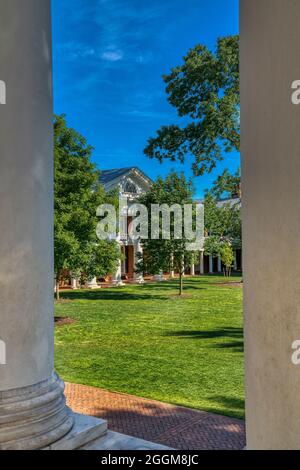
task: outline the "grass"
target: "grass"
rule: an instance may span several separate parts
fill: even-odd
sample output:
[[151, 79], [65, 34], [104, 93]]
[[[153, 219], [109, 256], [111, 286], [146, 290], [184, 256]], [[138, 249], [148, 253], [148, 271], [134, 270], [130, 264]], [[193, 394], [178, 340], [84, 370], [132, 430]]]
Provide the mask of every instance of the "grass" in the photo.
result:
[[141, 286], [130, 286], [92, 291], [70, 291], [62, 293], [62, 301], [55, 304], [56, 316], [72, 318], [75, 322], [55, 327], [55, 351], [56, 369], [64, 380], [131, 394], [240, 418], [244, 418], [243, 355], [242, 305], [242, 289], [238, 287], [217, 285], [225, 280], [220, 276], [207, 276], [199, 278], [186, 278], [185, 283], [185, 296], [181, 299], [177, 294], [177, 281], [171, 281]]

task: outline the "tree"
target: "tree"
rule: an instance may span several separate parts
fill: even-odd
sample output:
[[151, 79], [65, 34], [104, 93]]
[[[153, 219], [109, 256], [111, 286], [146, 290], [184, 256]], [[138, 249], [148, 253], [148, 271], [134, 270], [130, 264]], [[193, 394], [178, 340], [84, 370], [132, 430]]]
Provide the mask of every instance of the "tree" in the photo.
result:
[[225, 267], [225, 275], [230, 276], [234, 257], [233, 256], [233, 249], [240, 249], [242, 244], [241, 210], [240, 202], [232, 203], [232, 201], [228, 201], [228, 203], [219, 203], [213, 196], [213, 190], [206, 194], [204, 205], [205, 229], [206, 237], [204, 245], [205, 254], [215, 257], [220, 255]]
[[224, 265], [224, 275], [229, 278], [231, 274], [231, 270], [233, 266], [234, 258], [233, 250], [231, 244], [228, 242], [224, 242], [221, 244], [220, 251], [221, 259]]
[[239, 86], [239, 36], [230, 36], [218, 39], [216, 51], [210, 51], [205, 45], [198, 45], [189, 51], [183, 59], [183, 64], [172, 69], [169, 75], [165, 75], [163, 79], [167, 85], [166, 90], [170, 104], [176, 108], [180, 117], [188, 122], [183, 128], [176, 125], [163, 126], [157, 132], [156, 137], [150, 138], [144, 152], [149, 158], [156, 158], [160, 161], [167, 160], [184, 162], [187, 157], [192, 156], [194, 160], [192, 166], [195, 176], [201, 175], [205, 172], [210, 172], [223, 157], [223, 153], [239, 150], [240, 136], [239, 105], [240, 101]]
[[54, 171], [55, 175], [54, 194], [54, 259], [56, 278], [56, 294], [59, 299], [59, 284], [66, 269], [75, 272], [85, 273], [88, 278], [97, 275], [102, 276], [116, 269], [119, 255], [119, 251], [116, 242], [101, 241], [97, 240], [96, 231], [97, 221], [96, 210], [99, 205], [105, 202], [107, 197], [103, 188], [99, 183], [99, 173], [91, 161], [92, 148], [78, 132], [68, 127], [64, 116], [55, 116], [54, 125]]
[[228, 239], [236, 248], [240, 247], [242, 239], [241, 207], [239, 200], [237, 202], [230, 200], [221, 202], [214, 198], [211, 193], [207, 193], [204, 202], [204, 213], [205, 229], [206, 235], [211, 237], [214, 236], [220, 239]]
[[[194, 189], [191, 181], [187, 181], [183, 174], [179, 175], [172, 171], [165, 179], [159, 177], [146, 194], [140, 197], [140, 202], [146, 206], [148, 210], [149, 218], [148, 222], [149, 228], [149, 238], [146, 240], [142, 240], [143, 250], [143, 257], [140, 257], [137, 268], [138, 272], [146, 272], [150, 274], [156, 274], [161, 271], [169, 271], [173, 269], [177, 270], [179, 274], [179, 295], [183, 295], [183, 277], [185, 264], [190, 264], [193, 253], [187, 249], [188, 240], [185, 237], [183, 221], [183, 204], [193, 204], [193, 197]], [[159, 239], [155, 239], [151, 238], [151, 233], [152, 225], [156, 222], [153, 217], [152, 204], [166, 205], [170, 208], [177, 204], [177, 213], [171, 211], [170, 218], [170, 235], [169, 239], [162, 239], [163, 227], [161, 215], [159, 221]], [[182, 235], [178, 240], [175, 235], [175, 223], [180, 224]]]
[[232, 198], [238, 198], [241, 202], [241, 181], [240, 168], [233, 174], [230, 173], [228, 169], [225, 169], [221, 175], [217, 179], [213, 184], [212, 188], [209, 192], [214, 198], [219, 199], [225, 196]]

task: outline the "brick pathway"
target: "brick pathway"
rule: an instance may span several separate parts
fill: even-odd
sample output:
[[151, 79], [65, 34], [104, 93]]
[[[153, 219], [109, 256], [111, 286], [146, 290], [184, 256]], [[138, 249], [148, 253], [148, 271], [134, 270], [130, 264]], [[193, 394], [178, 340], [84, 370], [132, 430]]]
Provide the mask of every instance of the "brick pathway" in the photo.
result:
[[93, 387], [74, 384], [66, 384], [66, 393], [68, 404], [74, 411], [103, 418], [108, 420], [110, 430], [136, 437], [178, 449], [189, 450], [200, 450], [243, 449], [245, 445], [245, 430], [243, 421], [210, 413], [203, 412], [124, 394], [111, 392]]

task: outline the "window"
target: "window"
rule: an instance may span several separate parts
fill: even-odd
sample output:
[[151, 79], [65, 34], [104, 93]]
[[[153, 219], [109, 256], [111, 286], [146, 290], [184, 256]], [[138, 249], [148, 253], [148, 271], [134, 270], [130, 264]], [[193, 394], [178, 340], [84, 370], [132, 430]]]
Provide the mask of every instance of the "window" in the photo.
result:
[[134, 184], [130, 182], [126, 182], [124, 186], [124, 192], [129, 193], [137, 194], [137, 189], [135, 185], [136, 184]]

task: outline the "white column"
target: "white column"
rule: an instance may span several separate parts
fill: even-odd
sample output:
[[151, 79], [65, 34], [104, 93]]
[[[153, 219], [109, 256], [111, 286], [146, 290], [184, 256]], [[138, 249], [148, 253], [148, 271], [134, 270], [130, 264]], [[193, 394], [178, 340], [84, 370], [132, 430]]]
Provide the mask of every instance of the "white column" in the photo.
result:
[[241, 137], [243, 204], [243, 241], [246, 395], [247, 448], [260, 450], [279, 449], [299, 450], [300, 446], [299, 424], [300, 420], [300, 374], [299, 353], [292, 349], [293, 342], [300, 339], [300, 292], [299, 287], [300, 263], [296, 261], [300, 258], [300, 187], [299, 183], [300, 167], [299, 149], [300, 145], [300, 105], [292, 104], [292, 82], [300, 79], [299, 59], [300, 55], [300, 2], [296, 0], [241, 0], [241, 120], [242, 130]]
[[185, 275], [185, 263], [183, 263], [183, 270], [182, 277], [185, 277], [186, 273]]
[[120, 287], [124, 285], [124, 284], [122, 281], [122, 261], [121, 259], [122, 249], [120, 245], [120, 258], [118, 262], [118, 264], [117, 271], [114, 273], [113, 278], [113, 283], [116, 287]]
[[171, 259], [171, 265], [170, 278], [173, 279], [175, 278], [174, 261], [174, 257], [172, 254]]
[[237, 253], [238, 252], [234, 251], [234, 269], [236, 272], [238, 268], [237, 263]]
[[126, 274], [126, 267], [125, 250], [125, 246], [122, 245], [121, 248], [121, 254], [123, 255], [123, 259], [121, 261], [121, 274], [124, 275]]
[[221, 273], [222, 271], [222, 263], [221, 258], [222, 257], [218, 256], [218, 272]]
[[51, 32], [49, 0], [2, 0], [0, 19], [0, 79], [6, 82], [7, 96], [6, 105], [0, 104], [0, 224], [1, 228], [0, 249], [0, 266], [1, 344], [6, 346], [6, 365], [0, 365], [0, 449], [34, 449], [48, 445], [64, 436], [72, 428], [73, 420], [66, 407], [63, 392], [63, 384], [53, 372], [53, 212], [53, 160], [52, 127], [53, 117], [51, 79]]
[[153, 278], [153, 280], [160, 282], [166, 281], [165, 280], [165, 279], [163, 275], [163, 271], [159, 271], [161, 272], [157, 275], [154, 275]]
[[195, 265], [193, 262], [191, 265], [190, 272], [191, 276], [194, 276], [195, 274]]
[[[143, 249], [141, 244], [140, 241], [136, 241], [134, 245], [134, 269], [136, 269], [138, 262], [138, 258], [137, 254], [139, 253], [141, 254], [143, 253]], [[145, 282], [142, 273], [138, 273], [134, 272], [134, 279], [135, 279], [137, 283], [143, 284]]]
[[98, 289], [102, 287], [97, 283], [97, 279], [98, 278], [94, 277], [90, 280], [86, 282], [88, 283], [86, 285], [88, 289]]
[[202, 250], [200, 253], [200, 274], [204, 274], [204, 253]]
[[209, 273], [212, 274], [213, 272], [213, 258], [210, 254], [209, 256]]
[[73, 274], [71, 271], [70, 275], [71, 273], [71, 289], [74, 289], [75, 290], [79, 288], [79, 278], [76, 274], [76, 273], [73, 272]]

